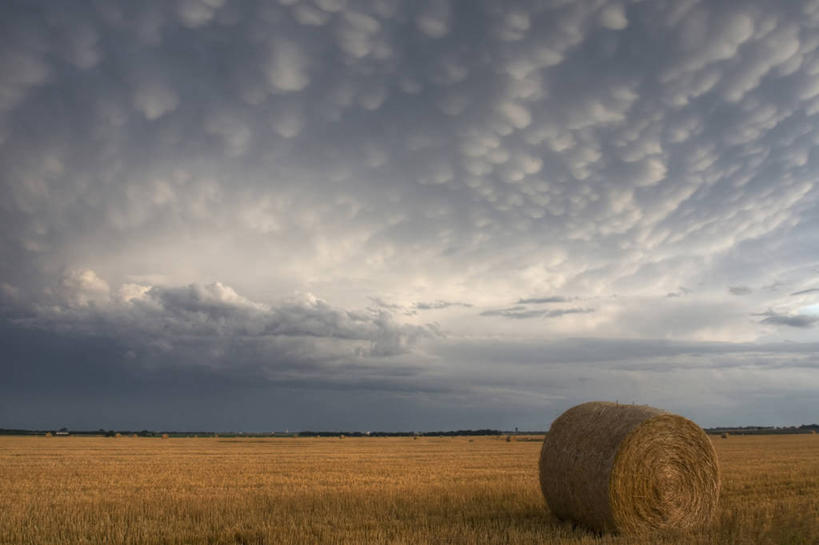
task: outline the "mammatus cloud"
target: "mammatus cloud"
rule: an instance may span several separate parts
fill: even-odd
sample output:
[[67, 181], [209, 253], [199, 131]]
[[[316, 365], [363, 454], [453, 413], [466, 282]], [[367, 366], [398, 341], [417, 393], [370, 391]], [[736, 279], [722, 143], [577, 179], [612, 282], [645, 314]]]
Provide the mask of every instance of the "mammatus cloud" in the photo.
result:
[[270, 48], [268, 63], [264, 66], [264, 71], [271, 89], [275, 92], [283, 93], [296, 92], [303, 90], [311, 82], [307, 70], [307, 58], [300, 46], [293, 42], [285, 40], [279, 40], [273, 42]]
[[213, 18], [216, 11], [224, 5], [224, 0], [179, 0], [176, 5], [177, 7], [177, 14], [181, 23], [186, 27], [195, 28], [208, 24]]
[[448, 0], [435, 0], [426, 3], [425, 7], [417, 14], [415, 21], [418, 29], [428, 36], [434, 39], [441, 38], [448, 33], [450, 24], [449, 20], [451, 11]]
[[[791, 415], [817, 411], [816, 402], [801, 402], [809, 357], [771, 347], [812, 343], [816, 301], [816, 256], [809, 249], [819, 247], [817, 160], [819, 12], [814, 3], [616, 2], [397, 2], [184, 0], [131, 3], [74, 2], [70, 6], [37, 0], [0, 7], [0, 318], [11, 358], [1, 358], [9, 392], [35, 388], [38, 376], [94, 375], [99, 386], [120, 380], [169, 393], [186, 379], [219, 393], [220, 381], [236, 385], [230, 399], [247, 397], [270, 409], [263, 386], [298, 405], [290, 387], [313, 392], [315, 403], [298, 414], [342, 416], [346, 391], [357, 388], [385, 396], [349, 411], [359, 416], [383, 413], [439, 423], [442, 414], [480, 415], [543, 414], [574, 396], [625, 392], [642, 399], [666, 399], [656, 375], [672, 358], [656, 357], [656, 367], [610, 371], [609, 365], [632, 348], [616, 343], [600, 362], [584, 347], [598, 339], [637, 339], [651, 347], [657, 338], [687, 344], [681, 354], [692, 363], [709, 343], [738, 343], [755, 367], [732, 366], [734, 390], [708, 391], [728, 356], [673, 372], [682, 413], [773, 387]], [[526, 371], [516, 366], [516, 349], [539, 343], [541, 355], [561, 339], [586, 339], [563, 346], [564, 360], [592, 362], [575, 372], [531, 357]], [[502, 344], [492, 361], [469, 367], [469, 344]], [[765, 414], [767, 400], [747, 395], [746, 414]], [[523, 385], [535, 366], [542, 395]], [[70, 352], [64, 372], [47, 363]]]
[[622, 4], [613, 3], [606, 6], [601, 10], [599, 18], [601, 26], [613, 30], [622, 30], [628, 26], [628, 21]]

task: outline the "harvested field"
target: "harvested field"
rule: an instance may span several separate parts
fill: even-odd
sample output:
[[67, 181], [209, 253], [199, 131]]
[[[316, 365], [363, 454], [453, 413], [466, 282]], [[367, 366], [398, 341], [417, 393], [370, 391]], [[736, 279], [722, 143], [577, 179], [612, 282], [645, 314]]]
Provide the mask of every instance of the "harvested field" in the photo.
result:
[[714, 438], [724, 480], [718, 518], [714, 528], [694, 533], [628, 537], [597, 534], [556, 521], [545, 508], [537, 477], [541, 441], [506, 441], [493, 438], [388, 438], [221, 440], [214, 438], [88, 438], [0, 437], [0, 544], [126, 543], [130, 544], [205, 543], [482, 543], [641, 544], [674, 543], [815, 545], [819, 539], [819, 435]]

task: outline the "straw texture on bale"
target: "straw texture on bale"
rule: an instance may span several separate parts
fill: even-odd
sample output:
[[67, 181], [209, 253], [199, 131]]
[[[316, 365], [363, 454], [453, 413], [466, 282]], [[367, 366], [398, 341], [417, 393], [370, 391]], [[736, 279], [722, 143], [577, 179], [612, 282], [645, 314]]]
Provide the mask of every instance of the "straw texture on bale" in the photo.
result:
[[664, 529], [689, 529], [709, 525], [716, 513], [720, 486], [718, 465], [713, 445], [702, 429], [688, 419], [651, 407], [627, 405], [605, 402], [589, 402], [571, 408], [554, 421], [544, 440], [539, 463], [541, 488], [550, 510], [560, 519], [570, 520], [596, 530], [631, 534]]

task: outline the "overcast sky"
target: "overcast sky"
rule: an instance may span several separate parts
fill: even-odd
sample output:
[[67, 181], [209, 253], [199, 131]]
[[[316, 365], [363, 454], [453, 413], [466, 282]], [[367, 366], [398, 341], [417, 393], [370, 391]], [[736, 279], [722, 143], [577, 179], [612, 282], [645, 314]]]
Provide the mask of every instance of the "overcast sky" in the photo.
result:
[[267, 431], [288, 429], [413, 430], [466, 428], [545, 429], [558, 413], [593, 398], [652, 404], [688, 416], [703, 426], [808, 424], [819, 421], [819, 2], [596, 1], [202, 0], [2, 2], [0, 22], [0, 427], [155, 428]]

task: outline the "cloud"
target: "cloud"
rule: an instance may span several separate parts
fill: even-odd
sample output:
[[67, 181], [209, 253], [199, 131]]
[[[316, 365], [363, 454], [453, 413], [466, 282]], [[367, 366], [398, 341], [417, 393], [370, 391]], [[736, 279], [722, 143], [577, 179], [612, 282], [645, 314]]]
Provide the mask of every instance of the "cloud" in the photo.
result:
[[[146, 369], [140, 353], [129, 356], [123, 345], [99, 337], [73, 337], [31, 329], [11, 328], [4, 321], [0, 330], [0, 343], [5, 347], [4, 380], [0, 385], [6, 418], [32, 426], [55, 419], [73, 427], [113, 427], [235, 430], [238, 424], [251, 429], [313, 429], [322, 424], [330, 429], [452, 429], [476, 427], [474, 418], [490, 427], [542, 429], [566, 408], [585, 399], [609, 398], [643, 401], [684, 414], [704, 426], [729, 425], [749, 421], [766, 426], [805, 421], [815, 407], [816, 344], [780, 343], [762, 345], [730, 343], [685, 343], [656, 340], [629, 340], [577, 338], [554, 340], [447, 339], [433, 347], [435, 374], [426, 373], [423, 366], [398, 365], [361, 367], [346, 366], [337, 375], [304, 361], [288, 364], [289, 354], [265, 353], [275, 374], [247, 363], [258, 359], [258, 345], [249, 340], [229, 345], [231, 366], [211, 367], [190, 364], [212, 354], [199, 349], [183, 355], [193, 358], [181, 365], [182, 350], [173, 351]], [[794, 400], [785, 413], [772, 410], [759, 400], [771, 395]], [[56, 394], [64, 401], [57, 412], [39, 400]], [[121, 407], [116, 414], [97, 415], [100, 406]], [[668, 394], [668, 381], [673, 381], [681, 392]], [[26, 366], [16, 365], [27, 347]], [[100, 400], [100, 389], [111, 396]]]
[[174, 91], [165, 84], [157, 81], [158, 82], [145, 82], [138, 85], [133, 94], [133, 105], [138, 110], [150, 121], [156, 120], [169, 113], [175, 110], [179, 104], [179, 97]]
[[[247, 151], [252, 139], [252, 132], [241, 118], [226, 112], [216, 112], [205, 120], [204, 124], [206, 132], [220, 137], [224, 145], [225, 152], [228, 156], [235, 157], [241, 156]], [[285, 119], [283, 123], [277, 124], [276, 131], [280, 134], [294, 134], [297, 125], [292, 121]]]
[[91, 269], [79, 269], [68, 271], [64, 274], [58, 288], [61, 299], [71, 306], [77, 306], [81, 307], [93, 304], [102, 304], [108, 301], [110, 290], [109, 286], [106, 281], [102, 279]]
[[561, 296], [547, 296], [543, 297], [522, 298], [517, 301], [517, 305], [534, 304], [542, 304], [559, 303], [568, 302], [572, 299], [567, 297]]
[[380, 28], [379, 22], [374, 18], [364, 14], [352, 12], [348, 12], [344, 14], [343, 21], [339, 28], [338, 34], [339, 44], [342, 50], [353, 57], [358, 58], [362, 58], [370, 54], [373, 50], [375, 46], [374, 39]]
[[798, 295], [802, 295], [819, 292], [819, 288], [811, 288], [809, 289], [801, 290], [791, 293], [790, 295], [794, 296]]
[[276, 39], [272, 45], [269, 57], [263, 68], [268, 82], [274, 92], [286, 93], [302, 91], [310, 84], [310, 78], [308, 72], [308, 58], [300, 47], [294, 42], [284, 39]]
[[124, 284], [112, 298], [108, 284], [91, 269], [70, 271], [64, 277], [56, 304], [39, 306], [30, 317], [20, 322], [26, 328], [57, 331], [69, 338], [83, 339], [91, 335], [107, 339], [143, 362], [159, 359], [171, 366], [196, 366], [229, 371], [237, 343], [245, 345], [246, 357], [242, 364], [243, 372], [259, 373], [273, 377], [284, 373], [291, 377], [301, 374], [295, 369], [304, 364], [306, 373], [316, 372], [328, 365], [366, 366], [368, 361], [383, 361], [414, 353], [416, 357], [424, 357], [415, 350], [420, 340], [440, 337], [436, 326], [403, 324], [396, 321], [387, 309], [345, 310], [336, 308], [307, 293], [273, 305], [263, 304], [240, 295], [232, 288], [219, 282], [172, 287]]
[[670, 292], [666, 294], [666, 298], [671, 298], [682, 297], [691, 293], [693, 291], [685, 287], [680, 286], [677, 291]]
[[746, 286], [731, 286], [727, 290], [733, 295], [740, 296], [749, 295], [754, 291], [752, 289]]
[[274, 131], [281, 136], [288, 139], [296, 137], [301, 132], [304, 127], [304, 118], [298, 113], [290, 109], [283, 111], [274, 117], [273, 124]]
[[[752, 38], [754, 31], [754, 19], [743, 10], [730, 11], [715, 16], [699, 5], [690, 11], [678, 28], [679, 46], [684, 55], [678, 65], [670, 69], [664, 80], [672, 79], [677, 73], [697, 71], [715, 62], [730, 59], [736, 55], [741, 45]], [[710, 32], [719, 27], [722, 32]]]
[[783, 314], [770, 310], [757, 315], [765, 316], [761, 323], [779, 326], [786, 326], [796, 328], [812, 328], [819, 320], [819, 316], [813, 315], [795, 314]]
[[177, 13], [182, 24], [187, 27], [194, 28], [200, 27], [210, 22], [214, 15], [215, 11], [219, 9], [224, 4], [224, 0], [178, 0], [177, 5]]
[[12, 109], [24, 99], [29, 89], [42, 84], [46, 82], [50, 71], [47, 63], [38, 55], [32, 52], [7, 50], [0, 54], [0, 111]]
[[64, 35], [65, 47], [63, 53], [68, 61], [78, 68], [85, 70], [95, 67], [101, 59], [102, 55], [97, 43], [98, 41], [98, 35], [94, 28], [89, 25], [78, 24], [68, 29]]
[[331, 16], [329, 13], [323, 10], [312, 7], [304, 3], [297, 3], [293, 8], [293, 16], [301, 25], [317, 26], [321, 26], [325, 24], [330, 20]]
[[426, 7], [418, 14], [415, 21], [418, 29], [426, 35], [434, 39], [441, 38], [447, 34], [449, 30], [449, 24], [450, 10], [448, 0], [436, 0], [427, 3]]
[[486, 316], [490, 317], [494, 316], [499, 317], [515, 319], [548, 318], [555, 318], [570, 314], [585, 314], [594, 312], [594, 309], [584, 308], [573, 308], [549, 310], [528, 309], [522, 306], [516, 306], [512, 307], [487, 310], [480, 313], [481, 316]]
[[507, 121], [511, 123], [515, 128], [520, 129], [526, 128], [531, 122], [531, 115], [528, 110], [519, 104], [508, 102], [504, 102], [499, 107], [499, 111]]
[[[789, 298], [814, 294], [815, 254], [804, 249], [819, 247], [817, 130], [810, 121], [818, 110], [816, 10], [761, 3], [521, 2], [502, 8], [491, 2], [347, 2], [340, 0], [260, 2], [183, 1], [118, 4], [80, 0], [68, 10], [54, 3], [32, 9], [7, 3], [0, 9], [0, 293], [0, 316], [18, 330], [50, 332], [109, 356], [131, 352], [134, 370], [168, 367], [167, 379], [199, 361], [225, 374], [234, 353], [250, 377], [340, 389], [359, 383], [404, 391], [454, 390], [467, 372], [439, 357], [441, 338], [511, 340], [504, 347], [513, 359], [515, 338], [665, 338], [677, 342], [808, 342], [813, 332], [810, 302]], [[464, 396], [490, 400], [493, 380], [512, 392], [520, 376], [505, 377], [488, 364]], [[535, 405], [562, 393], [521, 393]], [[680, 374], [692, 390], [710, 374]], [[628, 390], [643, 379], [621, 375], [619, 385]], [[580, 391], [576, 375], [566, 375], [565, 391]], [[316, 301], [287, 299], [293, 293], [315, 293]], [[773, 313], [750, 318], [760, 308]], [[760, 361], [782, 361], [767, 353]]]
[[628, 20], [625, 14], [625, 10], [621, 4], [609, 4], [600, 11], [599, 19], [601, 26], [608, 29], [615, 30], [622, 30], [628, 26]]
[[454, 307], [460, 307], [469, 308], [474, 306], [468, 303], [458, 302], [443, 301], [439, 300], [438, 301], [428, 302], [417, 302], [412, 305], [414, 309], [421, 310], [437, 310], [449, 308]]
[[523, 39], [530, 27], [531, 23], [529, 14], [524, 11], [516, 11], [512, 10], [507, 12], [502, 18], [502, 23], [498, 31], [498, 35], [501, 40], [510, 41], [514, 41]]
[[[375, 313], [338, 310], [309, 294], [276, 306], [266, 306], [241, 297], [231, 288], [218, 282], [210, 285], [194, 285], [176, 288], [151, 288], [142, 299], [135, 302], [137, 311], [149, 314], [154, 324], [162, 324], [162, 329], [171, 337], [176, 334], [231, 337], [236, 336], [334, 339], [340, 341], [354, 341], [353, 354], [387, 356], [400, 354], [409, 349], [418, 338], [431, 335], [432, 331], [422, 327], [404, 326], [393, 321], [389, 313], [381, 311]], [[142, 327], [155, 330], [157, 326], [149, 326], [143, 322]], [[121, 318], [128, 319], [129, 314], [127, 310]]]

